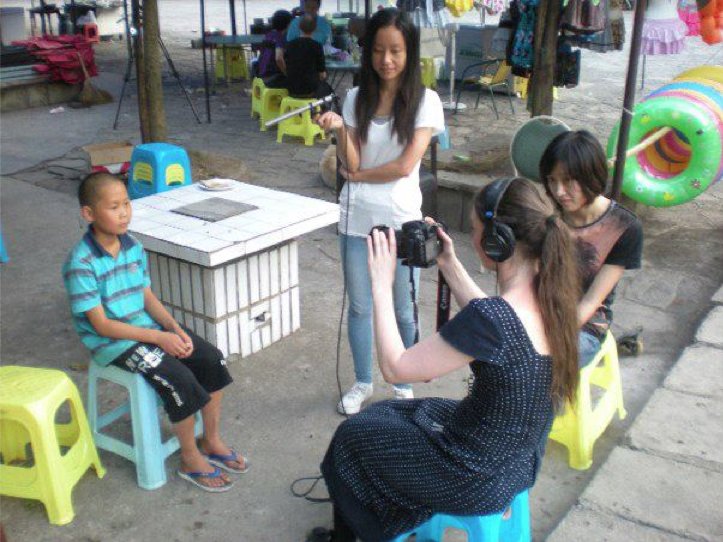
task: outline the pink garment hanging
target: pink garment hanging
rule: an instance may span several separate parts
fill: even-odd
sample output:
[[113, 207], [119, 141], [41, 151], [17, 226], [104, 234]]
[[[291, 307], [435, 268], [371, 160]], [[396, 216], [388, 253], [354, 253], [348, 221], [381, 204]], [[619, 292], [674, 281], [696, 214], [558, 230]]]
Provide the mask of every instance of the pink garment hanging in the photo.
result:
[[643, 28], [641, 46], [641, 54], [648, 55], [679, 54], [684, 48], [684, 41], [689, 28], [685, 24], [681, 19], [654, 19], [650, 20], [646, 19]]

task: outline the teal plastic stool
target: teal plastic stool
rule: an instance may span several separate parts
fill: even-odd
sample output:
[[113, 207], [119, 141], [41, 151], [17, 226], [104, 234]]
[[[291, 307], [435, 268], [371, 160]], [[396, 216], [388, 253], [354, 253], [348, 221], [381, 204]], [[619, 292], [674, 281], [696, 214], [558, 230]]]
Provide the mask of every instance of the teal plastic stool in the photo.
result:
[[192, 181], [190, 162], [187, 152], [181, 147], [165, 143], [150, 143], [136, 146], [133, 151], [131, 158], [131, 166], [129, 171], [128, 192], [131, 199], [137, 199], [183, 186], [190, 185]]
[[449, 133], [448, 128], [445, 127], [445, 129], [442, 133], [438, 134], [438, 142], [441, 150], [449, 150], [451, 147], [450, 137]]
[[503, 519], [503, 513], [480, 516], [452, 516], [444, 514], [436, 514], [429, 520], [412, 531], [395, 538], [392, 542], [405, 542], [411, 535], [416, 534], [416, 542], [442, 542], [445, 529], [450, 528], [463, 529], [467, 534], [469, 542], [531, 542], [531, 533], [528, 490], [525, 490], [516, 496], [511, 505], [511, 515], [509, 519]]
[[5, 246], [4, 241], [2, 234], [2, 230], [0, 228], [0, 263], [6, 263], [10, 260], [9, 259]]
[[[141, 488], [149, 490], [157, 489], [166, 483], [165, 459], [181, 447], [175, 435], [162, 443], [160, 423], [158, 410], [161, 402], [155, 391], [140, 375], [112, 366], [103, 367], [91, 361], [88, 376], [88, 415], [91, 432], [97, 447], [119, 455], [136, 464], [137, 482]], [[98, 380], [106, 380], [125, 387], [128, 391], [129, 401], [102, 415], [98, 407]], [[133, 436], [133, 444], [129, 444], [109, 435], [102, 433], [102, 429], [127, 413], [130, 413]], [[200, 413], [196, 415], [195, 432], [198, 437], [204, 432]]]

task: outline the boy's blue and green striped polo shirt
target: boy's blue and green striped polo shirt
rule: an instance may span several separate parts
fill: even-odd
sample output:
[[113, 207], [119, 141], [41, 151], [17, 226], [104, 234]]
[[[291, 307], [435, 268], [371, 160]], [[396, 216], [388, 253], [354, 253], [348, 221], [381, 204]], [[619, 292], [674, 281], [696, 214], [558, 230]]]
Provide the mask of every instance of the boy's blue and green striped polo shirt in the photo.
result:
[[71, 251], [63, 267], [63, 276], [75, 327], [84, 345], [90, 350], [93, 360], [102, 365], [107, 365], [134, 344], [134, 341], [108, 338], [98, 335], [85, 313], [101, 304], [107, 317], [138, 327], [160, 329], [158, 325], [144, 309], [144, 289], [150, 285], [146, 254], [140, 242], [128, 234], [119, 235], [121, 247], [116, 259], [97, 242], [90, 227], [84, 236]]

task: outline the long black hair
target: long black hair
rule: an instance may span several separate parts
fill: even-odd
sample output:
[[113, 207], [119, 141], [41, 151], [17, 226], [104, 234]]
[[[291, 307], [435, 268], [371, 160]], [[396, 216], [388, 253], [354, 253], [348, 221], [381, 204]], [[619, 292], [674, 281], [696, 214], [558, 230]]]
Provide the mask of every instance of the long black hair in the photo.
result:
[[405, 12], [392, 8], [387, 8], [376, 12], [369, 21], [364, 37], [361, 64], [359, 89], [355, 105], [355, 113], [359, 136], [362, 142], [366, 142], [369, 126], [379, 103], [380, 95], [380, 79], [373, 67], [372, 60], [374, 41], [379, 30], [393, 25], [402, 33], [406, 48], [406, 64], [401, 76], [400, 85], [393, 103], [392, 114], [392, 133], [397, 135], [400, 143], [404, 145], [413, 139], [415, 128], [415, 120], [424, 92], [421, 79], [419, 43], [419, 32]]
[[558, 163], [562, 166], [569, 178], [577, 181], [588, 205], [599, 195], [605, 193], [608, 174], [608, 170], [605, 152], [599, 141], [587, 130], [562, 132], [552, 140], [545, 150], [541, 158], [539, 168], [542, 181], [549, 196], [555, 201], [554, 196], [550, 190], [548, 177]]

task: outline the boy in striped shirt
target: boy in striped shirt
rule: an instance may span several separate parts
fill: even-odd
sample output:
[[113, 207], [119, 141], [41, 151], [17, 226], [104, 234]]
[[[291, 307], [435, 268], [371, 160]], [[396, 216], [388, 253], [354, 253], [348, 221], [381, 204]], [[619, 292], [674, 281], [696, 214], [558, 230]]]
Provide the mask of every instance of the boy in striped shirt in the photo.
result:
[[[221, 352], [213, 345], [180, 326], [151, 291], [146, 255], [141, 243], [127, 233], [132, 214], [131, 204], [124, 183], [114, 175], [94, 172], [82, 181], [78, 194], [82, 217], [89, 223], [88, 231], [70, 253], [62, 270], [74, 324], [82, 342], [90, 351], [94, 362], [105, 366], [112, 364], [143, 376], [161, 397], [181, 446], [181, 464], [179, 476], [206, 491], [223, 492], [234, 484], [225, 472], [242, 473], [248, 469], [247, 460], [224, 443], [219, 432], [222, 391], [232, 380]], [[194, 415], [199, 409], [203, 415], [204, 435], [197, 444], [194, 433]]]

